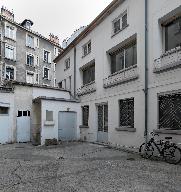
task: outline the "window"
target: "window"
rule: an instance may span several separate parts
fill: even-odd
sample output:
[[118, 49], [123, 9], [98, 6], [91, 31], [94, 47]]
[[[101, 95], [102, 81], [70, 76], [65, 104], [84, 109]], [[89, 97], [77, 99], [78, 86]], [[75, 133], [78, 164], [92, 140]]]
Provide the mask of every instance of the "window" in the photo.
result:
[[61, 88], [63, 88], [62, 81], [58, 83], [58, 87]]
[[83, 57], [87, 55], [91, 52], [91, 41], [90, 41], [84, 45], [83, 48]]
[[179, 94], [173, 94], [161, 96], [159, 96], [159, 129], [169, 129], [176, 130], [181, 129], [181, 93], [177, 93]]
[[165, 51], [167, 51], [171, 49], [175, 48], [179, 46], [181, 46], [181, 17], [179, 18], [178, 18], [165, 26]]
[[6, 79], [10, 80], [14, 80], [15, 78], [15, 74], [14, 67], [6, 66]]
[[46, 121], [53, 121], [53, 111], [50, 111], [46, 110]]
[[44, 50], [43, 58], [44, 62], [49, 63], [51, 63], [51, 53], [48, 51]]
[[89, 114], [89, 106], [83, 106], [82, 109], [82, 122], [84, 126], [88, 126]]
[[70, 68], [70, 58], [69, 58], [65, 60], [65, 69], [63, 70], [66, 70]]
[[59, 52], [59, 49], [56, 47], [54, 47], [54, 56], [58, 56]]
[[110, 54], [111, 58], [111, 74], [112, 74], [119, 71], [130, 67], [137, 64], [137, 48], [136, 44], [132, 44], [134, 45], [129, 46], [117, 51], [114, 53]]
[[26, 82], [30, 84], [34, 84], [34, 73], [32, 72], [27, 72], [26, 77]]
[[108, 105], [106, 104], [102, 105], [99, 105], [98, 108], [98, 131], [101, 132], [108, 132]]
[[5, 37], [15, 40], [16, 40], [16, 29], [12, 26], [6, 25], [5, 28]]
[[26, 45], [31, 48], [34, 48], [34, 37], [28, 34], [27, 33]]
[[34, 64], [34, 55], [30, 54], [27, 54], [26, 64], [30, 66], [33, 66]]
[[83, 85], [85, 85], [95, 81], [95, 65], [96, 64], [92, 65], [83, 70]]
[[123, 127], [134, 128], [134, 98], [129, 99], [121, 100], [119, 101], [120, 117], [120, 127]]
[[6, 44], [5, 47], [5, 58], [12, 60], [16, 60], [16, 48], [10, 45]]
[[8, 115], [9, 108], [8, 107], [4, 107], [0, 106], [0, 115]]
[[113, 21], [113, 33], [116, 34], [117, 33], [126, 27], [127, 27], [128, 23], [127, 22], [127, 12], [126, 12], [120, 16]]
[[43, 75], [44, 79], [47, 79], [48, 81], [49, 77], [49, 68], [44, 67], [44, 77]]

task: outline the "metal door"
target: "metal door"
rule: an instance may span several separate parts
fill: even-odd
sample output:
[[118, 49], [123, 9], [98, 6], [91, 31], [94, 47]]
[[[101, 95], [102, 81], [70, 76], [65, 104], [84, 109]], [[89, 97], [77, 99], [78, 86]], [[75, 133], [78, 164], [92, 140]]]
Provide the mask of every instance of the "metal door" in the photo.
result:
[[77, 113], [73, 112], [59, 112], [58, 129], [58, 138], [59, 140], [68, 141], [74, 140], [76, 139], [76, 135]]
[[100, 142], [108, 142], [108, 105], [106, 104], [101, 104], [97, 106], [98, 118], [98, 128], [97, 141]]
[[17, 122], [17, 142], [29, 142], [30, 140], [30, 111], [18, 111]]

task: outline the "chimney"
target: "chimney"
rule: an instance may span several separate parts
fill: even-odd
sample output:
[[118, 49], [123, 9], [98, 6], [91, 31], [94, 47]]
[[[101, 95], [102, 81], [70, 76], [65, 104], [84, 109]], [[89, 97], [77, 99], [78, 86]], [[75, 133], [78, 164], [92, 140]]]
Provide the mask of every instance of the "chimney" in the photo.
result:
[[55, 34], [50, 33], [49, 36], [49, 40], [54, 43], [58, 45], [59, 45], [59, 40], [58, 36], [53, 35]]
[[1, 9], [1, 15], [5, 17], [7, 19], [14, 21], [14, 17], [13, 10], [11, 11], [6, 8], [7, 7], [2, 6]]

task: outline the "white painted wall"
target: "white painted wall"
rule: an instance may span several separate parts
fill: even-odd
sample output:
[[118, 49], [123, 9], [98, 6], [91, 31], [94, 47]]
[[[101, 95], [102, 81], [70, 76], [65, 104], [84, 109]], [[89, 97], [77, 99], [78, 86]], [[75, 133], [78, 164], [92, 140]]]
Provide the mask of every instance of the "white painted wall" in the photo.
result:
[[[96, 92], [91, 94], [87, 95], [81, 97], [81, 105], [89, 105], [90, 114], [89, 119], [89, 129], [81, 129], [81, 138], [86, 137], [88, 141], [97, 141], [97, 114], [96, 103], [108, 102], [109, 116], [109, 142], [115, 144], [132, 146], [133, 145], [139, 146], [139, 145], [144, 139], [144, 94], [143, 90], [144, 86], [144, 0], [127, 0], [122, 4], [115, 10], [101, 23], [89, 34], [79, 43], [76, 46], [77, 55], [76, 56], [76, 85], [79, 89], [82, 85], [82, 76], [80, 68], [87, 64], [92, 60], [95, 59], [95, 72]], [[129, 82], [121, 85], [106, 89], [103, 86], [103, 79], [108, 77], [111, 74], [110, 69], [110, 61], [108, 56], [107, 51], [113, 48], [117, 45], [121, 43], [125, 40], [135, 35], [136, 33], [137, 39], [137, 62], [139, 73], [139, 79], [135, 81]], [[126, 132], [118, 132], [114, 129], [119, 126], [119, 107], [118, 103], [120, 99], [130, 98], [135, 97], [135, 111], [139, 111], [139, 113], [135, 113], [135, 128], [138, 130], [134, 133]], [[113, 37], [112, 36], [112, 21], [126, 10], [128, 11], [128, 22], [129, 26], [125, 29]], [[57, 64], [57, 79], [66, 78], [66, 72], [60, 67], [63, 65], [65, 58], [69, 56], [69, 57], [73, 58], [73, 49], [63, 57]], [[82, 46], [89, 41], [91, 39], [92, 49], [90, 54], [85, 57], [82, 57]], [[73, 67], [70, 72], [73, 74]]]
[[[77, 127], [76, 129], [77, 141], [80, 137], [80, 133], [79, 126], [81, 122], [81, 112], [80, 103], [66, 102], [58, 101], [42, 100], [41, 105], [41, 143], [42, 145], [45, 144], [45, 140], [47, 139], [51, 139], [55, 138], [58, 139], [58, 115], [60, 111], [67, 111], [67, 108], [69, 108], [69, 111], [76, 112], [77, 114]], [[46, 117], [46, 110], [51, 111], [53, 111], [53, 116], [55, 124], [52, 126], [47, 126], [45, 125]]]

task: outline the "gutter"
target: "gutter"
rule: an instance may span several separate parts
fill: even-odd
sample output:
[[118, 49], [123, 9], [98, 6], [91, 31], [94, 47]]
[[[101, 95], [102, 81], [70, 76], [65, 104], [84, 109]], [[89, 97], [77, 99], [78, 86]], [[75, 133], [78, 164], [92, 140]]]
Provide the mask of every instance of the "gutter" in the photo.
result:
[[74, 98], [76, 98], [76, 47], [74, 47]]
[[145, 97], [145, 129], [144, 133], [145, 139], [145, 143], [147, 143], [148, 139], [148, 0], [145, 0], [145, 85], [144, 89]]

